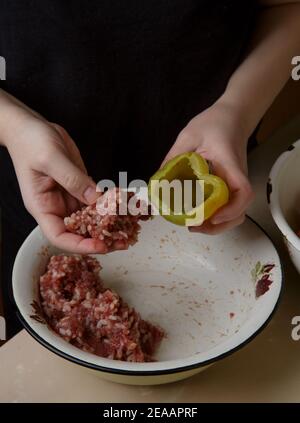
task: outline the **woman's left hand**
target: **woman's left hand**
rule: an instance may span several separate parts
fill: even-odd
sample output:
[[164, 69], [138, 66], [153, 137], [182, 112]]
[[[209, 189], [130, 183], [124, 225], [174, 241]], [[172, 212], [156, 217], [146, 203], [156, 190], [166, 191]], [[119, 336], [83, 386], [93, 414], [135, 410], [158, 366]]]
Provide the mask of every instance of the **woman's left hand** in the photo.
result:
[[166, 157], [163, 163], [177, 155], [187, 152], [194, 151], [200, 154], [210, 162], [212, 172], [225, 180], [229, 188], [230, 194], [230, 198], [228, 203], [217, 211], [211, 218], [198, 227], [189, 227], [190, 231], [211, 234], [217, 234], [241, 224], [245, 218], [246, 209], [254, 198], [254, 194], [247, 176], [247, 146], [248, 136], [245, 132], [243, 127], [242, 120], [236, 110], [230, 105], [220, 102], [216, 102], [215, 104], [201, 113], [191, 120], [188, 124], [180, 133], [176, 141]]

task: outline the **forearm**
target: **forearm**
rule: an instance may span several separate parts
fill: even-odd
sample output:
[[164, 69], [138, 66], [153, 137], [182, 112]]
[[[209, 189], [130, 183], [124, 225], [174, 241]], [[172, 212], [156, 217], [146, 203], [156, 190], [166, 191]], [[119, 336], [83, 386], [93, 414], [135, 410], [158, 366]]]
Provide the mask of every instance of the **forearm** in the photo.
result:
[[37, 117], [44, 120], [44, 118], [17, 99], [0, 88], [0, 145], [8, 147], [7, 144], [7, 140], [11, 136], [7, 136], [14, 133], [22, 119], [29, 116], [33, 118], [33, 117]]
[[11, 96], [1, 89], [0, 90], [0, 145], [5, 146], [5, 134], [7, 130], [7, 127], [11, 125], [10, 124], [12, 116], [12, 110], [14, 109], [13, 102], [11, 99]]
[[[264, 7], [263, 7], [258, 18], [256, 31], [252, 40], [245, 58], [230, 79], [226, 89], [219, 101], [229, 105], [235, 109], [242, 121], [245, 136], [249, 137], [264, 114], [287, 81], [291, 73], [291, 61], [293, 56], [299, 54], [300, 48], [300, 2]], [[265, 0], [266, 5], [273, 2]], [[275, 4], [280, 3], [280, 1], [273, 0]]]

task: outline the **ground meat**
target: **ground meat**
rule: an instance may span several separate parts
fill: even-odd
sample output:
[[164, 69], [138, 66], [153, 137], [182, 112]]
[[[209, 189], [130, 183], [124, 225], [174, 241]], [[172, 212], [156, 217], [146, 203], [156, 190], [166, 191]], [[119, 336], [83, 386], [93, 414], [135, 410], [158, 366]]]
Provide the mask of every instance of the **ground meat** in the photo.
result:
[[46, 322], [53, 330], [67, 341], [83, 350], [108, 358], [126, 361], [139, 362], [153, 361], [153, 356], [163, 337], [164, 333], [162, 329], [142, 319], [135, 309], [128, 306], [119, 295], [110, 289], [105, 288], [99, 274], [101, 267], [97, 260], [88, 256], [73, 256], [60, 255], [51, 257], [46, 272], [40, 279], [40, 287], [41, 305]]
[[[96, 204], [86, 206], [64, 219], [65, 225], [68, 231], [82, 236], [86, 238], [95, 238], [104, 241], [107, 247], [112, 247], [115, 242], [122, 241], [125, 249], [136, 243], [138, 238], [138, 233], [140, 229], [139, 220], [147, 220], [150, 216], [149, 210], [146, 204], [143, 204], [143, 208], [140, 213], [134, 215], [128, 210], [127, 215], [122, 211], [127, 209], [128, 202], [134, 197], [134, 193], [115, 188], [107, 191], [101, 195]], [[142, 203], [136, 202], [137, 207]]]

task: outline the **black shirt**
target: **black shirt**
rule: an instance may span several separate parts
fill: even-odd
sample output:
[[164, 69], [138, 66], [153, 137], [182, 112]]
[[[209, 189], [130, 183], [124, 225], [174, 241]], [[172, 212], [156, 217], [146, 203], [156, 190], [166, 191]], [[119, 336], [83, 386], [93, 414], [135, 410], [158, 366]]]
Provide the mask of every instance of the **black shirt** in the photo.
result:
[[[252, 29], [256, 8], [256, 1], [224, 0], [110, 0], [85, 1], [34, 0], [26, 1], [0, 0], [0, 55], [6, 59], [7, 79], [0, 86], [52, 121], [64, 126], [78, 145], [88, 170], [96, 182], [102, 178], [112, 178], [117, 180], [118, 172], [128, 170], [130, 178], [148, 178], [154, 173], [179, 133], [190, 119], [212, 104], [223, 92], [230, 77], [240, 60]], [[23, 206], [11, 161], [5, 149], [0, 148], [0, 200], [4, 215], [9, 219], [20, 222], [25, 228], [30, 219]]]

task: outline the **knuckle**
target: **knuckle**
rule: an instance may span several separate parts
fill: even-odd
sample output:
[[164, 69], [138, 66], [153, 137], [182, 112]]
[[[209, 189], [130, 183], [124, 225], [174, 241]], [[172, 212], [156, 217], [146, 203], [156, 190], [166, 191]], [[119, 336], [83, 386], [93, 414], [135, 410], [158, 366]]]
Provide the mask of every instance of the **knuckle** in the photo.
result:
[[249, 201], [252, 201], [254, 199], [255, 195], [253, 190], [249, 182], [248, 181], [243, 184], [243, 190], [245, 195]]
[[56, 122], [50, 122], [50, 126], [51, 125], [56, 128], [58, 129], [62, 129], [62, 126]]
[[36, 155], [35, 160], [38, 170], [43, 170], [47, 169], [50, 161], [50, 156], [47, 151], [42, 151]]
[[41, 151], [36, 155], [35, 160], [38, 170], [44, 171], [48, 169], [49, 168], [49, 164], [52, 162], [53, 156], [52, 152], [46, 149]]
[[34, 218], [34, 209], [31, 203], [25, 199], [23, 200], [25, 209], [27, 210], [29, 214], [31, 214]]
[[60, 125], [55, 122], [50, 122], [50, 124], [54, 129], [60, 133], [60, 132], [64, 131], [64, 128]]
[[241, 216], [238, 220], [237, 225], [240, 225], [244, 223], [246, 218], [244, 214], [243, 216]]
[[177, 142], [180, 143], [186, 143], [190, 141], [193, 137], [193, 135], [191, 129], [187, 127], [185, 127], [179, 134], [177, 138]]

